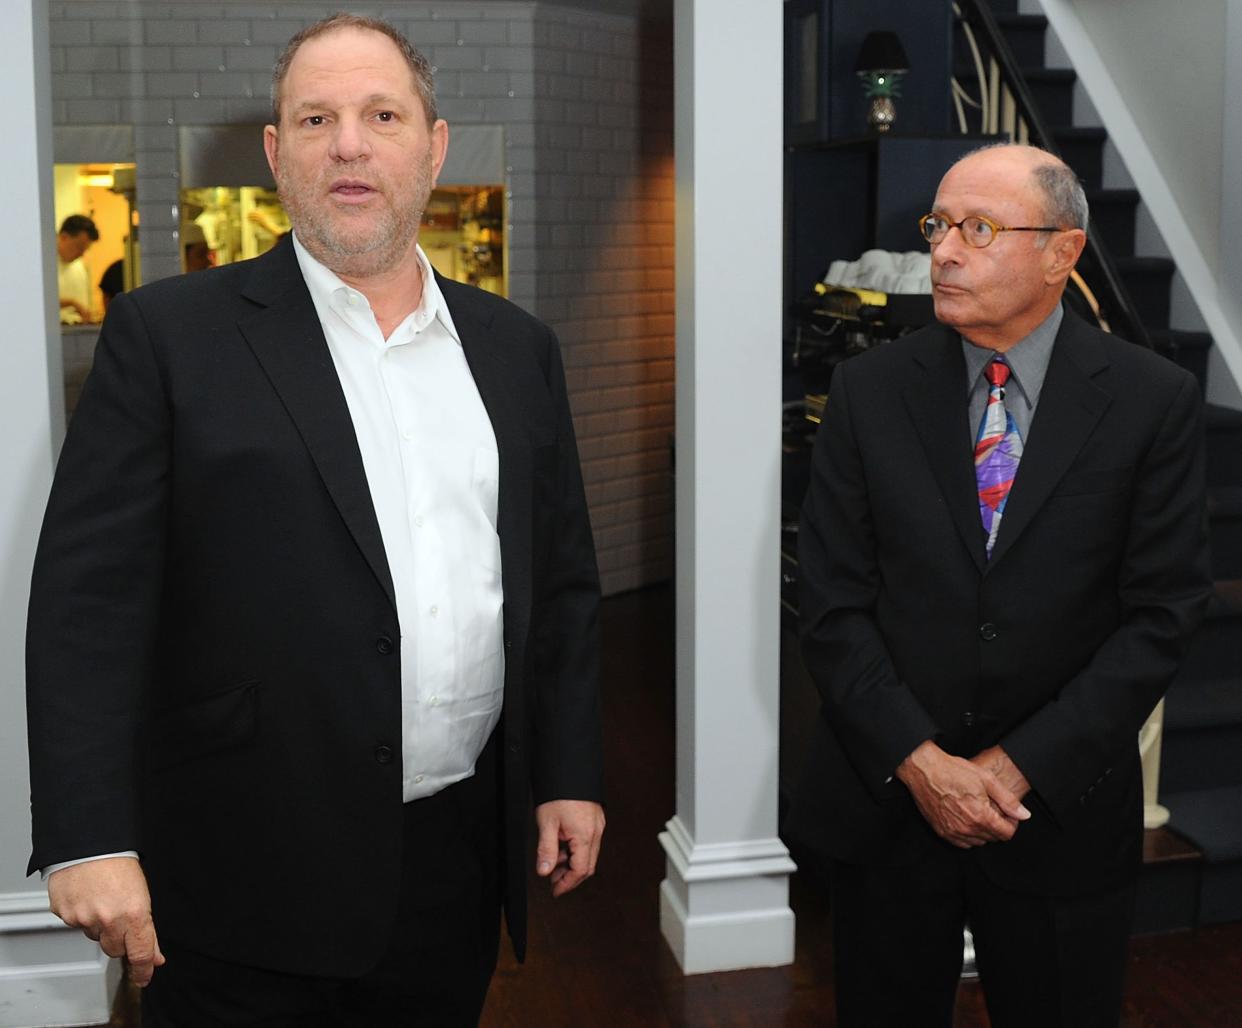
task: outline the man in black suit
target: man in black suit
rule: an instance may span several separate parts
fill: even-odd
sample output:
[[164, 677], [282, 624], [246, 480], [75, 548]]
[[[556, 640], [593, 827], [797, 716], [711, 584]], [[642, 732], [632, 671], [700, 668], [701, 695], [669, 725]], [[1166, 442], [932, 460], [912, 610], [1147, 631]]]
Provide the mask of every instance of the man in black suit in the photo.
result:
[[1004, 146], [975, 151], [948, 170], [922, 228], [931, 245], [935, 325], [838, 366], [818, 439], [800, 533], [802, 651], [824, 706], [788, 826], [791, 836], [830, 859], [839, 1011], [842, 1025], [949, 1025], [962, 956], [962, 926], [969, 923], [993, 1025], [1115, 1025], [1141, 845], [1141, 778], [1136, 735], [1173, 675], [1207, 599], [1200, 394], [1193, 376], [1151, 353], [1089, 327], [1061, 306], [1065, 284], [1085, 243], [1086, 199], [1071, 170], [1051, 155], [1030, 147]]
[[447, 125], [437, 118], [429, 65], [398, 32], [380, 22], [339, 14], [295, 35], [276, 68], [266, 151], [294, 232], [261, 258], [124, 293], [113, 302], [58, 468], [37, 556], [29, 619], [28, 680], [34, 849], [30, 867], [46, 872], [53, 910], [127, 962], [144, 993], [145, 1024], [474, 1024], [495, 963], [502, 901], [518, 956], [524, 952], [526, 833], [532, 792], [538, 829], [536, 869], [561, 896], [594, 872], [603, 826], [597, 655], [598, 577], [560, 358], [553, 332], [504, 300], [435, 276], [417, 244], [420, 218], [447, 151]]

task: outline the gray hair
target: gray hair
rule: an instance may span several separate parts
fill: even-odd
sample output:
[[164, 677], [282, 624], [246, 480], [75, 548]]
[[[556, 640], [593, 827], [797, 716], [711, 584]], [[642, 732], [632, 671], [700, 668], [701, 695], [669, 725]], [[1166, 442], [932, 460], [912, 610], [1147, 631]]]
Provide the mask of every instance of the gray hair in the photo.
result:
[[410, 69], [415, 89], [419, 95], [429, 124], [434, 123], [438, 115], [431, 64], [413, 45], [407, 37], [392, 25], [380, 19], [343, 12], [338, 12], [302, 29], [291, 38], [274, 66], [271, 90], [272, 112], [275, 125], [280, 126], [281, 90], [294, 56], [303, 43], [332, 31], [350, 28], [380, 33], [392, 41], [398, 48]]
[[1088, 202], [1083, 188], [1077, 176], [1068, 166], [1055, 157], [1052, 161], [1038, 165], [1033, 171], [1033, 177], [1044, 195], [1045, 210], [1048, 222], [1061, 228], [1074, 228], [1086, 230], [1089, 217]]
[[[1087, 230], [1089, 217], [1088, 203], [1083, 187], [1074, 172], [1058, 157], [1040, 147], [1003, 141], [981, 145], [964, 154], [955, 164], [981, 153], [997, 149], [1017, 148], [1044, 155], [1046, 159], [1035, 166], [1031, 175], [1044, 198], [1045, 216], [1048, 223], [1062, 229], [1075, 228]], [[1046, 241], [1047, 237], [1041, 234], [1040, 241]]]

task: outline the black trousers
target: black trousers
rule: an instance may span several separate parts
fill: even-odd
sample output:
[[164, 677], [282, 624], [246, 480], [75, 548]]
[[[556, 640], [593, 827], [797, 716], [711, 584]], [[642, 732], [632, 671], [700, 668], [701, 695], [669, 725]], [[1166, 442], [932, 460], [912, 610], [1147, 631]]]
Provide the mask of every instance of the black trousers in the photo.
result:
[[875, 868], [832, 862], [831, 895], [838, 1022], [844, 1028], [950, 1028], [962, 962], [964, 925], [970, 924], [980, 979], [993, 1028], [1114, 1028], [1118, 1025], [1129, 934], [1133, 923], [1135, 886], [1132, 878], [1103, 893], [1071, 898], [1045, 897], [1011, 892], [990, 882], [980, 869], [974, 852], [955, 850], [946, 844], [932, 859], [909, 867]]
[[478, 762], [475, 776], [428, 798], [405, 804], [405, 867], [395, 929], [381, 959], [367, 974], [355, 980], [294, 975], [231, 963], [195, 952], [191, 943], [160, 939], [167, 963], [158, 969], [142, 997], [143, 1028], [205, 1028], [219, 1026], [265, 1028], [394, 1028], [401, 1026], [456, 1028], [477, 1025], [496, 962], [499, 942], [502, 862], [497, 764], [494, 739]]

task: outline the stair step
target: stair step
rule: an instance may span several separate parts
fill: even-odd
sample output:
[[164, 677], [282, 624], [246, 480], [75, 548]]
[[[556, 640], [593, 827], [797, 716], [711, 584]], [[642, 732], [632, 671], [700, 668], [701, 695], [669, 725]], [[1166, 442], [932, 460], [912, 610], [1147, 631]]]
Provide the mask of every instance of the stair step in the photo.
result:
[[[1234, 676], [1189, 681], [1179, 680], [1166, 697], [1165, 731], [1185, 731], [1206, 728], [1242, 728], [1242, 678]], [[1237, 755], [1242, 761], [1242, 747]]]
[[1169, 322], [1171, 280], [1176, 267], [1172, 259], [1161, 257], [1130, 257], [1114, 257], [1114, 262], [1124, 282], [1139, 315], [1145, 325], [1156, 328], [1168, 327]]
[[1180, 676], [1167, 693], [1161, 760], [1161, 788], [1163, 792], [1177, 793], [1206, 788], [1242, 785], [1242, 678], [1188, 679]]
[[1133, 255], [1135, 247], [1135, 215], [1140, 198], [1138, 191], [1133, 189], [1094, 189], [1087, 192], [1092, 228], [1103, 241], [1113, 258]]
[[1073, 124], [1073, 96], [1077, 75], [1072, 69], [1051, 69], [1039, 67], [1023, 69], [1023, 74], [1044, 124], [1050, 126], [1069, 125]]
[[1207, 454], [1207, 480], [1209, 487], [1222, 487], [1242, 485], [1242, 413], [1212, 404], [1207, 404], [1207, 420], [1206, 448]]
[[[1022, 74], [1030, 90], [1041, 119], [1046, 126], [1070, 126], [1073, 119], [1073, 94], [1077, 75], [1072, 69], [1047, 69], [1042, 68], [1022, 68]], [[953, 76], [972, 98], [978, 99], [981, 93], [972, 53], [964, 42], [956, 43]]]
[[1208, 352], [1213, 344], [1211, 333], [1151, 328], [1148, 333], [1156, 351], [1172, 360], [1180, 366], [1192, 372], [1199, 380], [1201, 391], [1205, 396], [1208, 364]]
[[1208, 492], [1207, 505], [1209, 520], [1209, 540], [1212, 574], [1219, 578], [1237, 578], [1242, 575], [1242, 487], [1211, 487]]
[[1045, 35], [1048, 24], [1047, 18], [1041, 15], [997, 13], [993, 16], [1020, 67], [1043, 67], [1045, 59]]
[[1242, 590], [1242, 581], [1216, 581], [1203, 624], [1191, 639], [1186, 656], [1169, 691], [1180, 689], [1182, 681], [1210, 680], [1220, 676], [1222, 669], [1242, 669], [1242, 601], [1238, 595]]
[[1085, 189], [1092, 190], [1102, 188], [1103, 145], [1109, 137], [1103, 128], [1054, 126], [1051, 130], [1055, 147], [1063, 159], [1077, 174]]
[[1242, 785], [1163, 794], [1161, 800], [1170, 810], [1171, 817], [1168, 827], [1183, 836], [1203, 852], [1203, 862], [1199, 869], [1199, 887], [1196, 923], [1209, 924], [1242, 919]]
[[1242, 784], [1213, 788], [1163, 794], [1161, 802], [1170, 809], [1171, 816], [1169, 826], [1200, 849], [1207, 863], [1242, 861]]
[[1143, 863], [1137, 886], [1134, 934], [1150, 934], [1186, 930], [1194, 927], [1198, 905], [1201, 853], [1187, 841], [1167, 828], [1145, 830], [1143, 844]]

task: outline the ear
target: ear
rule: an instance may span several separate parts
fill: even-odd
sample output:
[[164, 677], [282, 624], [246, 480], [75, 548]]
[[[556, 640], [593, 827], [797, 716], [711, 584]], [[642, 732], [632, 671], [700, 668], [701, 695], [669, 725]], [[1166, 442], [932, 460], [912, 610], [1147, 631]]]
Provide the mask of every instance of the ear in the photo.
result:
[[263, 145], [266, 158], [274, 180], [278, 180], [278, 131], [275, 125], [266, 124], [263, 131]]
[[1054, 234], [1046, 250], [1045, 281], [1052, 286], [1066, 281], [1076, 264], [1085, 246], [1087, 233], [1081, 229], [1071, 229]]
[[431, 139], [430, 143], [432, 156], [432, 186], [435, 186], [446, 157], [449, 138], [449, 131], [447, 122], [443, 119], [439, 119], [431, 126]]

